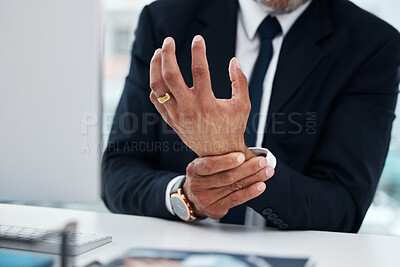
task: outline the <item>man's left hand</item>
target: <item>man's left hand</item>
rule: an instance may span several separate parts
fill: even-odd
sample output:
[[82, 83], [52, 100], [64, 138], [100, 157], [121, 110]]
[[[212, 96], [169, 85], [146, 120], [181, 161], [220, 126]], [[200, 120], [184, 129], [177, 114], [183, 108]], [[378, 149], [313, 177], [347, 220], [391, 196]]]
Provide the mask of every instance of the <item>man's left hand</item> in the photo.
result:
[[[150, 72], [150, 85], [152, 89], [150, 99], [164, 119], [175, 131], [186, 145], [192, 149], [200, 157], [226, 154], [233, 151], [243, 152], [248, 159], [254, 156], [247, 148], [244, 141], [244, 134], [251, 106], [248, 92], [247, 79], [240, 69], [236, 58], [232, 59], [229, 66], [229, 72], [232, 83], [232, 99], [216, 99], [212, 90], [211, 81], [206, 54], [206, 48], [204, 40], [201, 36], [196, 36], [193, 41], [192, 48], [192, 63], [193, 87], [189, 89], [183, 78], [178, 65], [175, 53], [175, 41], [170, 37], [165, 39], [162, 49], [157, 49], [151, 61]], [[167, 93], [171, 94], [171, 99], [162, 104], [157, 99]]]

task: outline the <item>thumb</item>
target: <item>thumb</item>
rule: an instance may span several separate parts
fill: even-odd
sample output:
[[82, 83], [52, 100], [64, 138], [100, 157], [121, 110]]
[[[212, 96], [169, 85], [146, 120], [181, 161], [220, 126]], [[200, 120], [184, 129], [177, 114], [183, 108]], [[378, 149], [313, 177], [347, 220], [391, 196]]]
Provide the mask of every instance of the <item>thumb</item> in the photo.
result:
[[238, 59], [235, 57], [231, 59], [229, 66], [229, 73], [230, 79], [232, 83], [232, 99], [237, 99], [235, 100], [241, 101], [248, 100], [249, 98], [249, 93], [247, 79], [246, 77], [240, 68], [239, 65]]

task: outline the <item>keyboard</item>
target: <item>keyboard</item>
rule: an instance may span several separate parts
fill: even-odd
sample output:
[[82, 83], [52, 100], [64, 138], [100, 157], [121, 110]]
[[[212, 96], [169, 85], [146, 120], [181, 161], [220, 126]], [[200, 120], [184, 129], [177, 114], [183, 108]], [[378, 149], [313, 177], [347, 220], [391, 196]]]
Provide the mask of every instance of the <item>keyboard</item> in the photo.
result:
[[[49, 254], [60, 254], [61, 250], [62, 240], [61, 234], [55, 231], [50, 230], [6, 225], [0, 225], [0, 248], [14, 249], [19, 250], [24, 250]], [[76, 256], [106, 244], [112, 242], [112, 237], [107, 235], [102, 235], [82, 233], [70, 233], [68, 236], [68, 250], [70, 256]]]

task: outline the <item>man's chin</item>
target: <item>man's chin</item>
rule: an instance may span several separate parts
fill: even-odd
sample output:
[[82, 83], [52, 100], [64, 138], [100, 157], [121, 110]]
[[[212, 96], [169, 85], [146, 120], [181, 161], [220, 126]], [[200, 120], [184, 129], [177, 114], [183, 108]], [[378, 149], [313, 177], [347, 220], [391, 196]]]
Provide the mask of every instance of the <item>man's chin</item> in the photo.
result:
[[260, 7], [264, 9], [268, 14], [272, 16], [286, 14], [290, 13], [297, 9], [305, 3], [303, 0], [299, 0], [294, 2], [295, 3], [289, 3], [287, 7], [285, 8], [278, 8], [272, 7], [268, 5], [268, 1], [264, 0], [253, 0], [256, 2], [260, 5]]

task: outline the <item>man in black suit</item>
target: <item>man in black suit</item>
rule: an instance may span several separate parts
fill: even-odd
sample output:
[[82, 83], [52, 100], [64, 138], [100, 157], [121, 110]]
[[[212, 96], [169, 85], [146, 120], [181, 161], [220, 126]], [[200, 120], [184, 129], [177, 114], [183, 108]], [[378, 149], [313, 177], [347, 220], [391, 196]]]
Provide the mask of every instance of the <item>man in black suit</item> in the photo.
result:
[[[222, 222], [272, 226], [284, 229], [312, 229], [357, 232], [374, 195], [386, 159], [398, 91], [400, 56], [400, 34], [389, 25], [345, 0], [238, 0], [201, 1], [161, 0], [145, 8], [141, 15], [132, 52], [131, 67], [115, 118], [108, 146], [103, 158], [103, 199], [112, 212], [152, 216], [189, 221], [201, 217], [220, 218]], [[157, 116], [155, 106], [163, 117]], [[230, 60], [229, 74], [226, 70]]]

